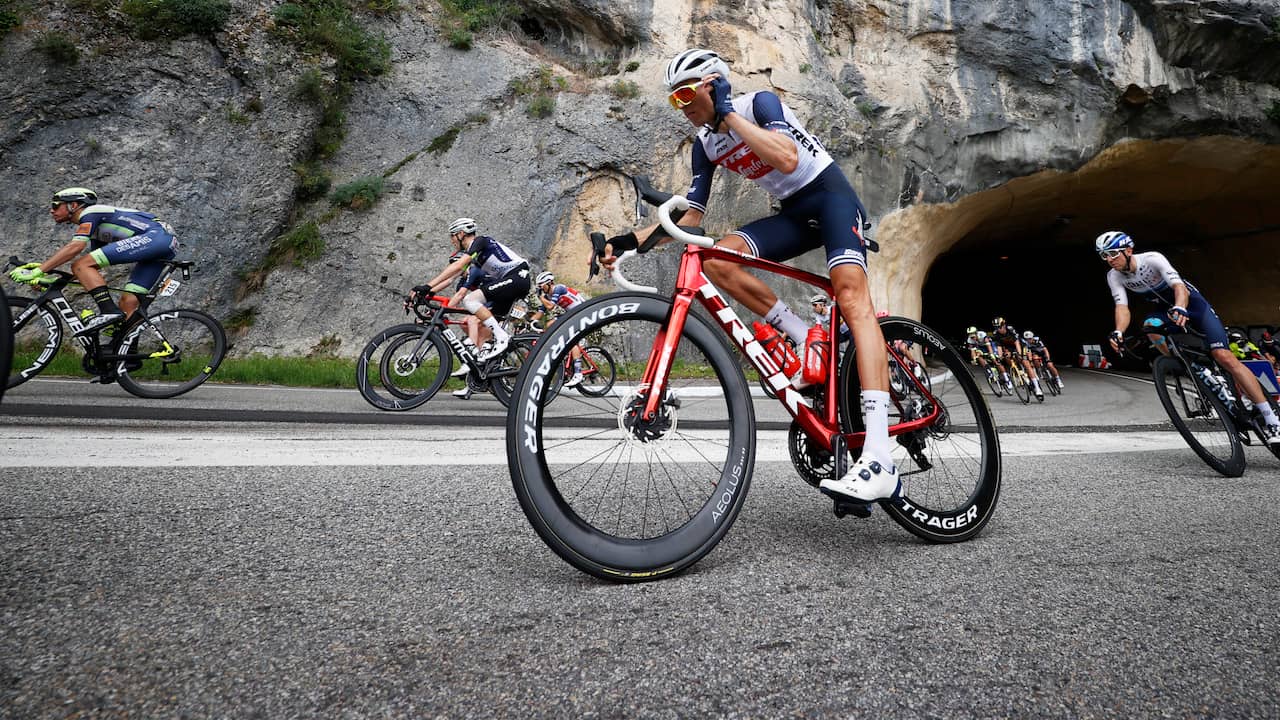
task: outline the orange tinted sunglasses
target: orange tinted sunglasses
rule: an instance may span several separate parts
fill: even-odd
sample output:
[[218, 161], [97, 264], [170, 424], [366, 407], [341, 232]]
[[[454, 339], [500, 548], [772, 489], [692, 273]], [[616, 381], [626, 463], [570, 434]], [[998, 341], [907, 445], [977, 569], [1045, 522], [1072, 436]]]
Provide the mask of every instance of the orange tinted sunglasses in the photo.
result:
[[678, 87], [672, 90], [668, 98], [669, 102], [673, 108], [680, 109], [692, 103], [696, 97], [698, 89], [702, 85], [702, 81], [698, 80]]

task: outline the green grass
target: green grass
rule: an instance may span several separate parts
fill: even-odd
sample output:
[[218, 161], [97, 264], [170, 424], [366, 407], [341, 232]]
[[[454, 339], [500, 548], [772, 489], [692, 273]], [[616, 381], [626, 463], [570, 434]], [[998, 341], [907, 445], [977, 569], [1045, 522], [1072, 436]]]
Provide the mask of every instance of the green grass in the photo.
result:
[[174, 39], [190, 34], [210, 36], [222, 29], [230, 15], [231, 9], [229, 0], [124, 0], [119, 10], [132, 18], [134, 27], [142, 39]]
[[78, 63], [80, 53], [73, 39], [63, 34], [55, 32], [51, 32], [43, 34], [34, 46], [40, 51], [54, 63], [66, 65], [74, 65]]
[[330, 197], [332, 203], [358, 211], [370, 209], [385, 192], [385, 179], [381, 176], [366, 176], [341, 185], [334, 189]]
[[381, 75], [390, 69], [390, 45], [384, 37], [370, 33], [356, 21], [346, 3], [339, 0], [299, 0], [280, 5], [273, 10], [273, 17], [279, 30], [307, 51], [325, 53], [334, 59], [336, 72], [341, 79], [350, 80], [366, 78]]

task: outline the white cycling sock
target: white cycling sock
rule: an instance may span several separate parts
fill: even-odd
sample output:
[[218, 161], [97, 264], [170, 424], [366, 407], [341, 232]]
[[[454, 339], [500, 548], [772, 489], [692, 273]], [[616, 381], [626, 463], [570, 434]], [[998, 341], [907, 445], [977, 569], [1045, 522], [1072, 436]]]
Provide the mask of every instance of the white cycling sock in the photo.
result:
[[795, 314], [780, 298], [765, 315], [765, 321], [788, 336], [796, 344], [803, 343], [809, 328], [805, 321]]
[[1263, 402], [1265, 403], [1254, 405], [1256, 406], [1266, 425], [1273, 426], [1280, 424], [1280, 422], [1270, 404]]
[[494, 317], [491, 317], [483, 322], [484, 326], [488, 328], [493, 334], [495, 340], [502, 339], [504, 340], [509, 338], [509, 334], [505, 331]]
[[863, 455], [879, 462], [886, 467], [893, 467], [890, 437], [888, 433], [888, 409], [891, 395], [886, 391], [862, 390], [861, 395], [866, 433]]

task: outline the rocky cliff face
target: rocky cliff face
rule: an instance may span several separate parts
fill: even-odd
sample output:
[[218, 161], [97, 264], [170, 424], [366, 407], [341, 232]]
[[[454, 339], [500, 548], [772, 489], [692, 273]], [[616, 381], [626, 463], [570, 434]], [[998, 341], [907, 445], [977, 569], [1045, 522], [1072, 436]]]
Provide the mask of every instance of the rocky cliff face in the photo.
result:
[[[1087, 2], [825, 0], [770, 2], [538, 0], [524, 3], [511, 29], [480, 35], [471, 51], [453, 48], [434, 2], [402, 2], [399, 13], [361, 20], [391, 42], [391, 71], [355, 84], [346, 106], [346, 138], [326, 164], [336, 183], [383, 175], [389, 191], [369, 210], [332, 209], [327, 201], [295, 203], [296, 164], [306, 154], [321, 114], [292, 90], [308, 67], [332, 73], [332, 63], [279, 40], [270, 1], [238, 0], [222, 33], [167, 42], [132, 40], [118, 12], [96, 21], [62, 3], [0, 39], [0, 198], [11, 254], [46, 257], [69, 233], [48, 223], [44, 202], [51, 190], [70, 185], [95, 186], [105, 201], [159, 211], [177, 227], [201, 269], [183, 302], [208, 304], [221, 318], [251, 308], [257, 319], [237, 341], [237, 352], [305, 352], [326, 336], [353, 354], [374, 330], [397, 320], [397, 293], [439, 270], [447, 256], [445, 226], [454, 215], [475, 215], [488, 233], [511, 243], [573, 284], [585, 281], [585, 231], [625, 229], [637, 221], [622, 173], [647, 173], [669, 190], [687, 187], [691, 128], [666, 106], [660, 78], [669, 55], [692, 44], [713, 47], [732, 61], [734, 88], [775, 90], [825, 142], [878, 220], [884, 253], [871, 259], [876, 300], [899, 314], [920, 315], [920, 290], [934, 260], [990, 221], [992, 202], [969, 216], [960, 201], [1037, 172], [1072, 173], [1122, 139], [1152, 140], [1218, 133], [1270, 144], [1280, 138], [1278, 2], [1102, 0]], [[261, 263], [273, 238], [306, 219], [317, 220], [326, 245], [322, 257], [300, 267], [287, 263], [270, 272], [263, 287], [244, 296], [240, 275]], [[724, 173], [716, 181], [707, 229], [719, 234], [770, 211], [762, 192]], [[83, 52], [77, 65], [56, 64], [32, 49], [51, 31], [75, 37]], [[636, 271], [639, 278], [661, 282], [674, 266], [676, 253], [667, 250]], [[821, 268], [816, 252], [801, 263]]]

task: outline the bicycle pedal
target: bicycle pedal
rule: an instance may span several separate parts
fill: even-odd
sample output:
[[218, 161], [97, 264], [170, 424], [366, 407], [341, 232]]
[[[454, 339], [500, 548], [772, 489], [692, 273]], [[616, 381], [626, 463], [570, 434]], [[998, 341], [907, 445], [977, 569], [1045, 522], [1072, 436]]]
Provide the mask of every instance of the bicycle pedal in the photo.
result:
[[872, 510], [872, 503], [860, 503], [850, 502], [833, 498], [833, 512], [836, 518], [843, 518], [850, 514], [858, 518], [863, 519], [870, 517]]

